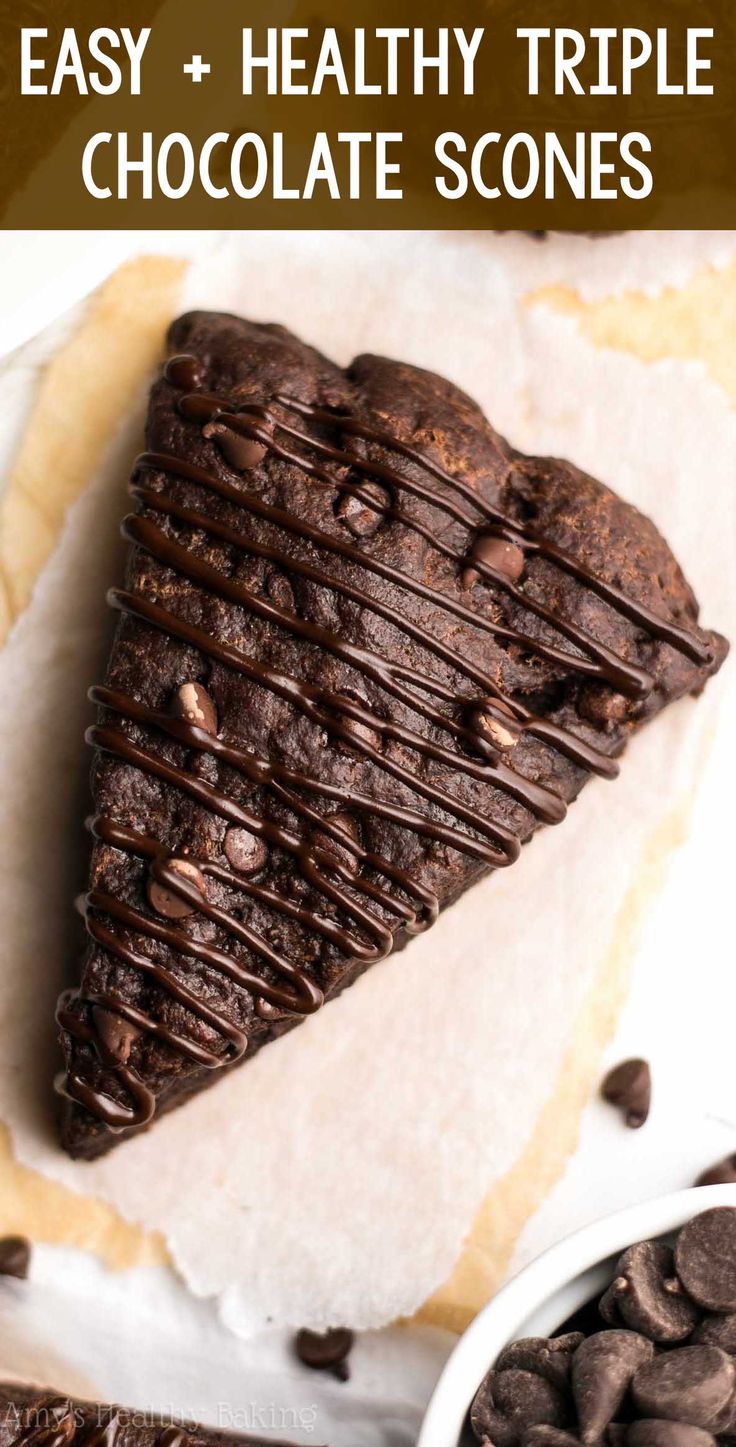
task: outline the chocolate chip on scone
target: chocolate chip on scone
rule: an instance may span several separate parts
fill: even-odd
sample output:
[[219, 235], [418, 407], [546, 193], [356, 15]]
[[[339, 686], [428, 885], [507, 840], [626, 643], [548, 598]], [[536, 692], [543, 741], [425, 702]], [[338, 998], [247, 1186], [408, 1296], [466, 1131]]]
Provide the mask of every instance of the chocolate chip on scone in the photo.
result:
[[[484, 873], [512, 864], [537, 827], [559, 822], [592, 773], [612, 779], [628, 737], [670, 701], [701, 689], [726, 654], [724, 640], [700, 627], [695, 599], [656, 526], [604, 486], [565, 462], [521, 456], [493, 430], [476, 404], [438, 375], [368, 355], [342, 370], [282, 328], [194, 312], [171, 328], [172, 358], [152, 393], [144, 452], [135, 465], [126, 583], [110, 596], [120, 618], [104, 685], [94, 689], [93, 853], [85, 911], [89, 940], [77, 987], [61, 999], [58, 1015], [65, 1058], [63, 1143], [76, 1156], [92, 1158], [210, 1083], [212, 1077], [294, 1025], [423, 928]], [[130, 1026], [123, 1052], [109, 1050], [99, 1026], [112, 1018]]]

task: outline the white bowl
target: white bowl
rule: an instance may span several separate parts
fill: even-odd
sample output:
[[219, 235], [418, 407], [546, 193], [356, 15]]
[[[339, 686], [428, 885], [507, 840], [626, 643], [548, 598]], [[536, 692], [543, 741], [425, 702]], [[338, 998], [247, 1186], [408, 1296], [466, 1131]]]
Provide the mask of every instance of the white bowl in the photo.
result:
[[736, 1207], [736, 1185], [692, 1188], [637, 1204], [584, 1227], [546, 1251], [500, 1289], [459, 1340], [441, 1375], [425, 1415], [417, 1447], [460, 1447], [461, 1442], [475, 1440], [463, 1434], [469, 1406], [487, 1370], [509, 1342], [525, 1336], [548, 1336], [557, 1330], [570, 1315], [605, 1287], [614, 1260], [628, 1245], [641, 1240], [667, 1236], [703, 1210], [723, 1205]]

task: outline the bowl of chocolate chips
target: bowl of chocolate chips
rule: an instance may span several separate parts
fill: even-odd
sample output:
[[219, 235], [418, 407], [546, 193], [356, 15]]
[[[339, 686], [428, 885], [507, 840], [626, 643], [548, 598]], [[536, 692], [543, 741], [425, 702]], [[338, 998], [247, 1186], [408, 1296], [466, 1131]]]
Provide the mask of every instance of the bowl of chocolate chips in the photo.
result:
[[736, 1447], [736, 1184], [696, 1187], [635, 1206], [586, 1227], [551, 1248], [501, 1289], [463, 1335], [448, 1361], [428, 1407], [417, 1447], [668, 1447]]

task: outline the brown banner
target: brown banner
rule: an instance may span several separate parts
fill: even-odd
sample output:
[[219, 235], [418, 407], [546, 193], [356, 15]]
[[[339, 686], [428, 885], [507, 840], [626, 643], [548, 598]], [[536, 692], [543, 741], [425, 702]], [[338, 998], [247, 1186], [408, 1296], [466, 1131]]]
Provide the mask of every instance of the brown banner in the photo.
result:
[[55, 0], [1, 1], [3, 159], [0, 163], [0, 212], [4, 227], [291, 227], [596, 229], [736, 227], [736, 7], [733, 0], [414, 0], [251, 0], [246, 7], [224, 0]]

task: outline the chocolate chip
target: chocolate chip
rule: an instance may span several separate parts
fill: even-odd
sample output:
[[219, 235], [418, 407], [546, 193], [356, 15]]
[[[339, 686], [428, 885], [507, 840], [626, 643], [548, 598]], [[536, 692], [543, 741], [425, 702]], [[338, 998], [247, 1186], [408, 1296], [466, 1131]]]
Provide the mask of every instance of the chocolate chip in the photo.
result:
[[651, 1072], [648, 1063], [642, 1059], [634, 1058], [621, 1063], [608, 1072], [601, 1085], [601, 1094], [606, 1101], [616, 1106], [623, 1112], [626, 1123], [631, 1129], [637, 1129], [645, 1123], [649, 1113], [651, 1101]]
[[632, 1384], [632, 1395], [637, 1408], [644, 1416], [709, 1428], [715, 1417], [728, 1404], [736, 1386], [736, 1368], [730, 1358], [717, 1348], [708, 1346], [689, 1346], [660, 1355], [638, 1371]]
[[[314, 849], [326, 854], [336, 861], [352, 874], [357, 874], [359, 866], [358, 858], [348, 847], [344, 846], [323, 830], [315, 830], [312, 836], [312, 841]], [[347, 813], [341, 812], [328, 816], [330, 822], [355, 841], [359, 841], [359, 829], [357, 823], [353, 817]]]
[[202, 373], [200, 365], [196, 357], [190, 354], [178, 354], [169, 358], [165, 366], [164, 371], [165, 379], [174, 387], [183, 391], [195, 390], [202, 382]]
[[[377, 729], [347, 713], [338, 712], [337, 716], [341, 726], [346, 732], [349, 737], [345, 738], [342, 734], [337, 736], [337, 741], [341, 746], [350, 749], [351, 740], [375, 750], [380, 750], [382, 743], [382, 736]], [[364, 712], [371, 714], [370, 704], [363, 698], [351, 693], [346, 688], [342, 693], [352, 702], [358, 705]]]
[[726, 1404], [708, 1425], [710, 1431], [714, 1432], [721, 1441], [726, 1435], [730, 1438], [736, 1431], [736, 1387]]
[[136, 1026], [121, 1016], [100, 1006], [93, 1006], [92, 1013], [94, 1028], [105, 1053], [119, 1064], [125, 1064], [129, 1058], [132, 1045], [140, 1033]]
[[610, 1423], [606, 1431], [604, 1440], [607, 1447], [626, 1447], [627, 1439], [627, 1425], [624, 1423]]
[[489, 698], [482, 701], [482, 707], [471, 706], [468, 715], [469, 725], [484, 739], [497, 749], [508, 750], [514, 747], [518, 742], [520, 727], [511, 708], [501, 699]]
[[251, 875], [262, 869], [267, 857], [267, 848], [262, 839], [243, 827], [234, 826], [227, 829], [224, 837], [223, 846], [226, 857], [234, 870], [245, 875]]
[[225, 460], [232, 469], [239, 472], [252, 470], [263, 460], [267, 450], [266, 445], [257, 439], [245, 435], [228, 427], [224, 422], [215, 421], [207, 424], [202, 430], [205, 437], [214, 441]]
[[645, 1420], [631, 1423], [626, 1432], [626, 1447], [715, 1447], [715, 1438], [708, 1432], [692, 1425], [659, 1420]]
[[574, 1332], [550, 1339], [537, 1337], [520, 1339], [506, 1347], [496, 1362], [496, 1370], [501, 1371], [512, 1368], [517, 1368], [535, 1373], [549, 1381], [560, 1390], [565, 1390], [569, 1382], [573, 1354], [583, 1341], [583, 1334]]
[[736, 1183], [736, 1153], [726, 1157], [709, 1168], [700, 1175], [695, 1182], [696, 1186], [703, 1186]]
[[294, 1337], [294, 1349], [301, 1362], [311, 1369], [330, 1371], [341, 1380], [347, 1380], [349, 1373], [347, 1359], [354, 1342], [354, 1332], [344, 1328], [337, 1328], [321, 1333], [302, 1328]]
[[513, 1368], [490, 1372], [476, 1395], [471, 1411], [471, 1426], [482, 1442], [489, 1437], [495, 1447], [515, 1447], [521, 1435], [532, 1426], [544, 1424], [563, 1428], [567, 1422], [567, 1414], [564, 1398], [549, 1381], [533, 1372]]
[[585, 1339], [574, 1355], [572, 1365], [572, 1389], [577, 1410], [580, 1434], [583, 1443], [594, 1443], [615, 1417], [635, 1374], [653, 1355], [653, 1344], [639, 1333], [623, 1330], [609, 1330], [597, 1333]]
[[600, 1310], [605, 1320], [615, 1325], [623, 1323], [657, 1342], [667, 1343], [680, 1341], [689, 1336], [698, 1321], [699, 1313], [694, 1304], [684, 1292], [676, 1275], [673, 1252], [663, 1243], [646, 1241], [630, 1246], [617, 1261], [615, 1279], [600, 1303]]
[[533, 1426], [525, 1432], [521, 1440], [521, 1447], [575, 1447], [579, 1442], [579, 1438], [561, 1429], [547, 1425], [542, 1424]]
[[[480, 561], [512, 583], [516, 583], [522, 574], [525, 563], [525, 557], [521, 548], [515, 544], [492, 534], [480, 534], [473, 542], [468, 554], [469, 562]], [[481, 576], [475, 567], [469, 566], [464, 568], [461, 577], [461, 585], [465, 590], [474, 585]]]
[[178, 687], [171, 699], [170, 710], [173, 715], [213, 735], [217, 734], [218, 724], [217, 709], [211, 696], [201, 684], [195, 681], [188, 681]]
[[[191, 915], [196, 907], [151, 875], [147, 883], [147, 893], [149, 902], [156, 912], [169, 919], [179, 919]], [[173, 856], [166, 861], [167, 866], [189, 884], [193, 885], [204, 898], [206, 894], [206, 888], [204, 878], [198, 867], [189, 860]]]
[[[345, 493], [340, 494], [335, 506], [335, 514], [343, 522], [355, 537], [362, 538], [372, 536], [380, 526], [384, 518], [384, 513], [377, 510], [361, 499], [357, 493]], [[391, 499], [386, 489], [372, 482], [361, 482], [360, 487], [360, 494], [371, 499], [382, 508], [390, 507]]]
[[206, 395], [194, 393], [189, 393], [178, 399], [176, 406], [179, 413], [186, 420], [196, 423], [203, 427], [212, 425], [213, 414], [222, 410], [218, 407], [213, 407], [212, 399]]
[[736, 1356], [736, 1313], [725, 1315], [706, 1316], [699, 1322], [692, 1335], [692, 1340], [694, 1344], [712, 1345], [718, 1347], [729, 1355]]
[[679, 1234], [675, 1249], [675, 1260], [677, 1272], [688, 1293], [701, 1306], [711, 1311], [725, 1313], [736, 1311], [736, 1207], [720, 1207], [703, 1212], [683, 1227]]
[[256, 1014], [265, 1021], [270, 1022], [287, 1018], [290, 1012], [287, 1010], [281, 1009], [265, 998], [259, 997], [256, 1001], [255, 1008]]
[[12, 1235], [0, 1239], [0, 1276], [7, 1276], [23, 1280], [27, 1277], [30, 1264], [31, 1254], [30, 1242], [23, 1236]]

